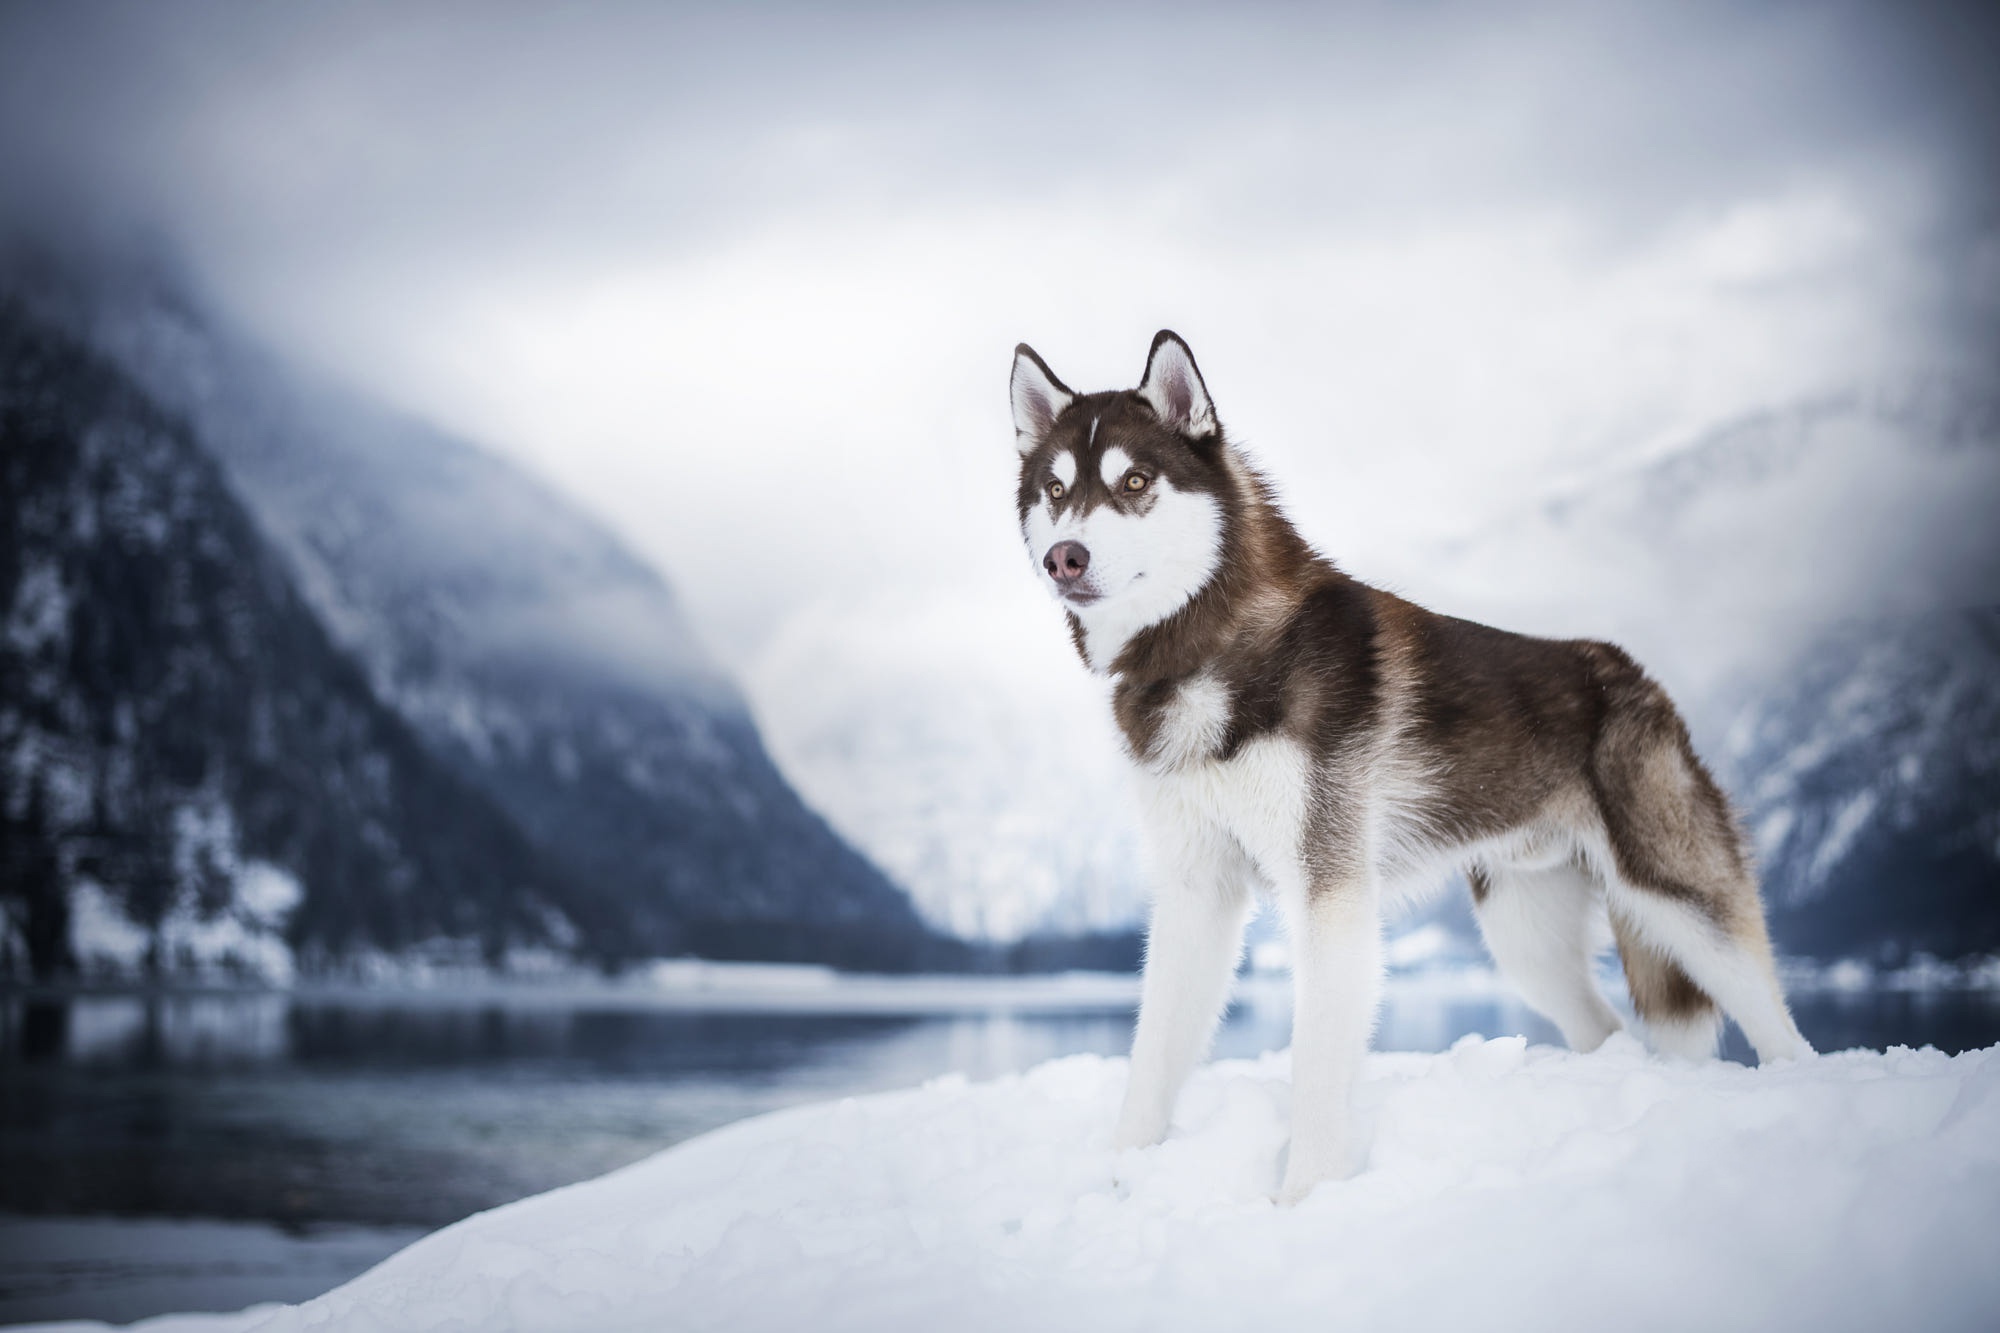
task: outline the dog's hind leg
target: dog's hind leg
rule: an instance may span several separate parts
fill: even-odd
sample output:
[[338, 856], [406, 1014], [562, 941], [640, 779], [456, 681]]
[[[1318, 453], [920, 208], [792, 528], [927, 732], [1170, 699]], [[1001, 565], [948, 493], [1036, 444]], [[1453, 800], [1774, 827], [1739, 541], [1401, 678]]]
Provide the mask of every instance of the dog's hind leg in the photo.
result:
[[[1665, 964], [1714, 1002], [1741, 1027], [1762, 1061], [1811, 1055], [1784, 1002], [1751, 865], [1726, 799], [1694, 754], [1684, 726], [1662, 690], [1635, 669], [1606, 689], [1610, 710], [1592, 758], [1592, 776], [1608, 842], [1608, 865], [1603, 865], [1612, 920], [1622, 942], [1639, 945], [1625, 955], [1636, 1005], [1652, 1004], [1664, 1019], [1654, 1041], [1713, 1045], [1700, 1027], [1701, 1013]], [[1684, 1010], [1693, 1029], [1675, 1032], [1672, 1010]]]
[[1119, 1148], [1152, 1145], [1166, 1136], [1176, 1095], [1210, 1043], [1234, 976], [1250, 905], [1250, 866], [1234, 842], [1217, 830], [1189, 822], [1154, 821], [1159, 882], [1150, 913], [1139, 1015], [1133, 1043], [1128, 1084], [1113, 1144]]
[[1717, 1055], [1723, 1017], [1712, 999], [1665, 953], [1651, 944], [1621, 913], [1613, 912], [1611, 920], [1633, 1005], [1641, 1020], [1648, 1044], [1660, 1053], [1697, 1061]]
[[1475, 867], [1469, 872], [1477, 919], [1488, 948], [1499, 968], [1530, 1006], [1555, 1024], [1572, 1050], [1593, 1051], [1622, 1026], [1618, 1017], [1600, 992], [1593, 974], [1593, 928], [1600, 888], [1591, 873], [1572, 862], [1546, 867], [1495, 865]]

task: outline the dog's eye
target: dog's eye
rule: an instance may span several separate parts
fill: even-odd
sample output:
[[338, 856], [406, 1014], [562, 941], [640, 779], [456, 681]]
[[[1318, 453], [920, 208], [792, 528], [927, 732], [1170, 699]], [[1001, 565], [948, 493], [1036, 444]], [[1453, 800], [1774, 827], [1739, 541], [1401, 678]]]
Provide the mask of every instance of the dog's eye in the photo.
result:
[[1136, 493], [1144, 490], [1150, 482], [1146, 476], [1135, 471], [1128, 473], [1124, 479], [1123, 486], [1127, 492]]
[[1053, 480], [1048, 483], [1047, 490], [1050, 498], [1058, 500], [1062, 498], [1066, 492], [1064, 485], [1058, 480]]

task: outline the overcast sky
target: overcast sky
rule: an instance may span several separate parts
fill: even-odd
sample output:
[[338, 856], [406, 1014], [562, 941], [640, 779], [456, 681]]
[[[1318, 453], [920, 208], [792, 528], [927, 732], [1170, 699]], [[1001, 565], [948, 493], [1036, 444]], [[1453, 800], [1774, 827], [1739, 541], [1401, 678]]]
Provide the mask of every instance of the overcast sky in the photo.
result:
[[[1083, 714], [1088, 696], [1015, 536], [1005, 383], [1013, 344], [1025, 338], [1077, 389], [1131, 385], [1156, 328], [1176, 327], [1193, 345], [1226, 426], [1271, 470], [1306, 533], [1348, 567], [1441, 608], [1544, 632], [1625, 634], [1670, 677], [1695, 674], [1687, 646], [1742, 639], [1688, 623], [1726, 603], [1754, 619], [1778, 609], [1871, 610], [1861, 569], [1935, 531], [1980, 526], [1935, 497], [1981, 493], [1948, 468], [1903, 485], [1900, 438], [1839, 446], [1870, 461], [1720, 528], [1717, 559], [1657, 542], [1620, 560], [1617, 521], [1513, 553], [1469, 539], [1530, 524], [1532, 507], [1771, 412], [1944, 385], [1955, 401], [1991, 403], [2000, 356], [2000, 56], [1982, 7], [1893, 4], [1054, 6], [273, 5], [17, 3], [0, 10], [0, 171], [15, 220], [163, 243], [225, 311], [298, 360], [509, 454], [601, 515], [676, 583], [710, 645], [750, 682], [782, 756], [826, 805], [839, 800], [842, 710], [890, 711], [936, 679], [938, 703], [910, 702], [908, 746], [934, 746], [938, 719], [974, 690], [1015, 691], [999, 730]], [[1732, 554], [1750, 528], [1767, 529], [1750, 561]]]
[[1991, 30], [1961, 12], [1907, 5], [1590, 5], [871, 7], [15, 5], [0, 36], [0, 141], [16, 196], [116, 229], [144, 226], [181, 250], [220, 302], [293, 355], [520, 458], [601, 513], [677, 579], [724, 655], [740, 659], [803, 600], [926, 597], [978, 582], [1024, 590], [1007, 510], [1004, 383], [1011, 344], [1026, 337], [1077, 387], [1130, 384], [1153, 329], [1171, 324], [1193, 341], [1226, 422], [1257, 448], [1332, 554], [1393, 570], [1398, 546], [1465, 528], [1572, 472], [1659, 450], [1706, 423], [1862, 382], [1991, 363], [1999, 277]]

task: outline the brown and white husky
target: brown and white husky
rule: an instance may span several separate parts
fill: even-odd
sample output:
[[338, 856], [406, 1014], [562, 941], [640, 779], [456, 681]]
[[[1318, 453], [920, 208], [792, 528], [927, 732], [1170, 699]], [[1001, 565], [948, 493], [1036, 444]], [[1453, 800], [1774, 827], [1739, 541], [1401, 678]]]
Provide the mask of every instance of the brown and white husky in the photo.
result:
[[1230, 987], [1255, 889], [1272, 895], [1288, 923], [1294, 971], [1292, 1138], [1279, 1199], [1289, 1203], [1351, 1168], [1349, 1094], [1373, 1027], [1381, 971], [1380, 918], [1385, 902], [1464, 870], [1487, 946], [1504, 975], [1583, 1052], [1621, 1028], [1592, 978], [1592, 915], [1607, 908], [1635, 1008], [1655, 1049], [1687, 1057], [1713, 1056], [1723, 1013], [1737, 1021], [1763, 1061], [1811, 1054], [1788, 1011], [1774, 967], [1754, 872], [1729, 804], [1695, 753], [1674, 704], [1626, 653], [1606, 642], [1535, 639], [1436, 614], [1345, 575], [1304, 540], [1277, 507], [1270, 485], [1227, 440], [1187, 344], [1162, 330], [1136, 390], [1075, 394], [1026, 344], [1017, 347], [1011, 380], [1021, 533], [1039, 576], [1066, 610], [1074, 645], [1089, 668], [1112, 679], [1114, 712], [1137, 772], [1156, 877], [1141, 1002], [1117, 1143], [1146, 1146], [1163, 1138], [1178, 1091], [1206, 1048]]

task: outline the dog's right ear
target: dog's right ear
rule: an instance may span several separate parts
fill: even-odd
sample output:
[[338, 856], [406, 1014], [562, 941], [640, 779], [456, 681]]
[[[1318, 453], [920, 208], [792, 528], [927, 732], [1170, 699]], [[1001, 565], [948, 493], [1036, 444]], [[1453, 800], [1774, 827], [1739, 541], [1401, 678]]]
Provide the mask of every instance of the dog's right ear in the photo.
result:
[[1049, 369], [1031, 347], [1023, 343], [1016, 346], [1011, 379], [1011, 398], [1017, 448], [1024, 455], [1032, 452], [1046, 435], [1056, 419], [1075, 396]]

